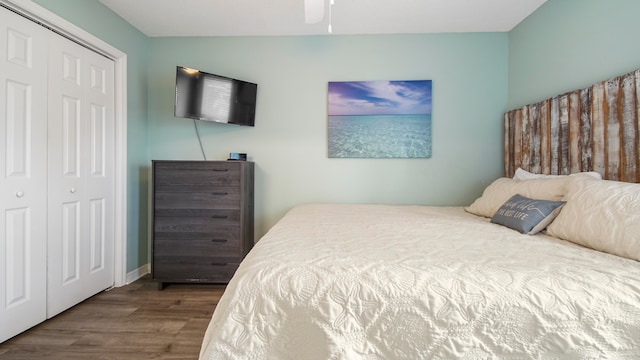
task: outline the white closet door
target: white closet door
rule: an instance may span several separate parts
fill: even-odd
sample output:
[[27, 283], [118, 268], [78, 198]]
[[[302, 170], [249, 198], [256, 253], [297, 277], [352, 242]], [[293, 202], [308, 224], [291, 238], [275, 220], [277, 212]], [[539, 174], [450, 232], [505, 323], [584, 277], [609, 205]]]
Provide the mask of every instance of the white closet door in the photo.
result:
[[64, 38], [52, 36], [49, 50], [49, 144], [48, 265], [48, 294], [47, 315], [51, 317], [114, 284], [114, 104], [114, 62]]
[[45, 319], [46, 283], [46, 225], [47, 196], [46, 192], [47, 172], [46, 153], [47, 115], [46, 108], [47, 34], [45, 29], [0, 7], [0, 172], [0, 295], [0, 342], [5, 340], [29, 328]]

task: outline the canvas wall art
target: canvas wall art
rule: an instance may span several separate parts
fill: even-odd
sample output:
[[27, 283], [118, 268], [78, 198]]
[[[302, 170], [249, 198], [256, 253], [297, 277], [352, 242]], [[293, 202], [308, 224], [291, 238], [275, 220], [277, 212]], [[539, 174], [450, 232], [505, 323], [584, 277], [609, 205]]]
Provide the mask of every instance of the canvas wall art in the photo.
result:
[[432, 80], [411, 80], [409, 81], [368, 81], [328, 82], [328, 157], [333, 158], [430, 158], [432, 154], [432, 133], [431, 129], [432, 97]]

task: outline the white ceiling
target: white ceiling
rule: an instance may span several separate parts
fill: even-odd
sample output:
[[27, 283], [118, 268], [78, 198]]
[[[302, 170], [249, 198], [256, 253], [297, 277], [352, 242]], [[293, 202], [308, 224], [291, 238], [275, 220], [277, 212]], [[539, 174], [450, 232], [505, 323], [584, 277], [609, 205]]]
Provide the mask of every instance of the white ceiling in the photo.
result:
[[[156, 37], [165, 36], [266, 36], [289, 35], [328, 35], [329, 13], [329, 0], [325, 0], [325, 14], [323, 20], [315, 24], [305, 24], [304, 0], [99, 0], [148, 36]], [[476, 32], [507, 32], [543, 4], [547, 0], [335, 0], [331, 13], [333, 34], [377, 34], [410, 33]]]

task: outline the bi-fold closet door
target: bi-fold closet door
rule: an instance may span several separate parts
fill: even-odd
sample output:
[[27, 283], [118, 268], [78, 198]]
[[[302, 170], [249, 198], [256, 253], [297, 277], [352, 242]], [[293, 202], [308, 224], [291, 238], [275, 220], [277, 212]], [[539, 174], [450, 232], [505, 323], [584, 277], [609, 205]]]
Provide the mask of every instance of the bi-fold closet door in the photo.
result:
[[48, 44], [45, 29], [36, 24], [22, 19], [0, 6], [0, 111], [0, 168], [2, 172], [0, 180], [0, 204], [2, 210], [0, 220], [0, 342], [46, 319], [47, 269], [47, 106]]
[[114, 279], [114, 62], [87, 49], [29, 20], [0, 7], [0, 171], [0, 317], [0, 342], [13, 336], [113, 285]]

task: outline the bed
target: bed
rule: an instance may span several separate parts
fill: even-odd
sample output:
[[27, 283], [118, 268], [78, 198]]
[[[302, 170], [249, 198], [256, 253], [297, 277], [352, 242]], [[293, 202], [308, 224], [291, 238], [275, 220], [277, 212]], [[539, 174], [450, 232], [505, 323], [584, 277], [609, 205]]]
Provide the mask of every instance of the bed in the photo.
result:
[[[542, 123], [535, 113], [524, 108], [505, 114], [505, 176], [488, 185], [481, 196], [467, 207], [447, 207], [340, 204], [305, 204], [293, 208], [257, 243], [239, 267], [218, 304], [205, 335], [199, 359], [419, 359], [640, 358], [640, 185], [629, 179], [631, 160], [608, 142], [605, 148], [584, 145], [591, 134], [578, 135], [565, 131], [568, 146], [562, 146], [562, 130], [546, 138], [543, 124], [564, 120], [548, 111]], [[633, 130], [638, 153], [638, 126], [610, 128], [622, 134]], [[614, 155], [625, 157], [620, 166], [612, 166]], [[567, 150], [567, 156], [544, 154]], [[607, 159], [603, 168], [599, 168], [599, 158]], [[601, 130], [594, 119], [588, 123]]]

